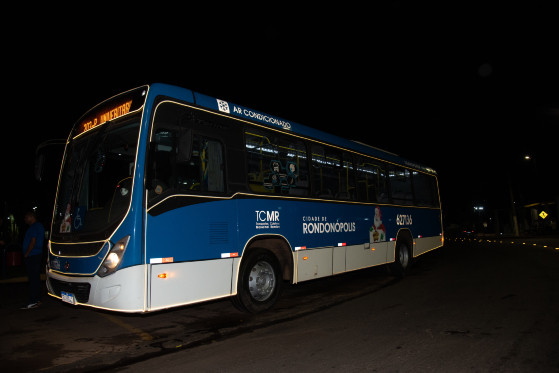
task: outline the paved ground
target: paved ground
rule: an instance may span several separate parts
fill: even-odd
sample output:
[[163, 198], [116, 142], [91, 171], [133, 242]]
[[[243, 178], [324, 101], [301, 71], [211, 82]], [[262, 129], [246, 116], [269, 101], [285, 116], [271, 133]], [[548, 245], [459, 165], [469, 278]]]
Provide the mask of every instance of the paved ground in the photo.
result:
[[422, 258], [411, 276], [402, 281], [311, 315], [235, 337], [128, 366], [124, 371], [149, 370], [165, 365], [167, 371], [286, 372], [315, 371], [328, 372], [559, 372], [559, 251], [544, 244], [538, 245], [479, 242], [449, 244], [445, 249]]
[[0, 366], [7, 371], [93, 371], [124, 370], [145, 371], [163, 368], [167, 371], [358, 371], [399, 372], [418, 371], [442, 372], [479, 371], [528, 372], [559, 371], [559, 248], [558, 242], [551, 238], [512, 241], [504, 239], [469, 238], [447, 241], [445, 248], [426, 254], [419, 259], [411, 274], [402, 281], [394, 281], [381, 267], [288, 287], [274, 311], [253, 317], [236, 311], [227, 300], [146, 315], [123, 315], [70, 306], [46, 297], [42, 308], [26, 311], [19, 310], [25, 299], [26, 283], [0, 281]]
[[19, 310], [25, 302], [27, 287], [23, 277], [13, 277], [8, 281], [0, 283], [0, 336], [0, 366], [8, 371], [33, 371], [39, 369], [43, 371], [104, 371], [110, 367], [118, 366], [179, 350], [212, 342], [287, 321], [313, 313], [386, 286], [395, 280], [380, 267], [293, 286], [288, 286], [273, 311], [257, 315], [250, 315], [237, 311], [228, 299], [148, 314], [121, 314], [68, 305], [45, 295], [41, 307], [30, 310]]

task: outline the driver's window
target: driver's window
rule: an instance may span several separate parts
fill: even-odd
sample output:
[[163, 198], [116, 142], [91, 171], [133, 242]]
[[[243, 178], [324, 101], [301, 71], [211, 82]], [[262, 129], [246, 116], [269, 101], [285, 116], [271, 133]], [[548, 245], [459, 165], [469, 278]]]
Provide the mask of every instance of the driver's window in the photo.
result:
[[223, 149], [222, 145], [219, 141], [200, 135], [194, 135], [192, 139], [192, 146], [191, 155], [188, 160], [178, 161], [176, 164], [177, 189], [184, 190], [212, 192], [224, 192], [223, 161]]
[[192, 130], [193, 124], [196, 119], [192, 109], [174, 103], [164, 103], [157, 106], [151, 138], [148, 165], [148, 176], [146, 182], [149, 200], [154, 201], [172, 194], [183, 194], [205, 192], [220, 193], [225, 191], [224, 168], [224, 152], [222, 143], [209, 135]]

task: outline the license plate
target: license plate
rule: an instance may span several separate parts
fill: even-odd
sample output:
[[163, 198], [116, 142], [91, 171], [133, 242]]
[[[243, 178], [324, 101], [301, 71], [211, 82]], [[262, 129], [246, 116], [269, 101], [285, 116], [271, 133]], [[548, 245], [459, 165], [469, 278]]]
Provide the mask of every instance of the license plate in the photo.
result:
[[75, 294], [62, 291], [61, 292], [61, 297], [62, 301], [75, 305], [76, 303]]

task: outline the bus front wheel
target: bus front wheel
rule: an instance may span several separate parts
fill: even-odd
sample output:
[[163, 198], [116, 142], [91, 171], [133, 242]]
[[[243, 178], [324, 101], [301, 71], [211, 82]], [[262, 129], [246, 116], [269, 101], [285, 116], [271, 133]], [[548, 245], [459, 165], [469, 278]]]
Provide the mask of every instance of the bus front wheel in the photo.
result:
[[275, 303], [280, 295], [282, 282], [281, 271], [279, 263], [275, 256], [266, 250], [258, 249], [248, 253], [241, 264], [237, 287], [237, 295], [232, 299], [235, 306], [241, 310], [252, 313], [256, 313], [264, 311], [272, 307]]

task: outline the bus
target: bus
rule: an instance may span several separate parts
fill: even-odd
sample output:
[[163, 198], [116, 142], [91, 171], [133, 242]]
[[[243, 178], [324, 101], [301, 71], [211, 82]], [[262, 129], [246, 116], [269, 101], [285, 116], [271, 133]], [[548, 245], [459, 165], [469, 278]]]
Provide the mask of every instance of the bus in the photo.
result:
[[143, 313], [227, 297], [240, 309], [252, 313], [270, 309], [277, 301], [284, 283], [294, 284], [374, 266], [387, 265], [396, 276], [405, 276], [414, 258], [443, 245], [442, 219], [436, 172], [432, 169], [369, 145], [353, 141], [230, 102], [171, 85], [157, 83], [136, 88], [115, 96], [93, 107], [76, 122], [67, 138], [58, 183], [48, 246], [47, 285], [49, 295], [68, 303], [122, 312]]

